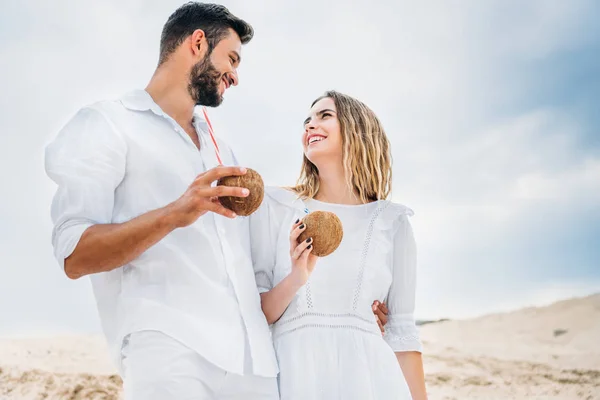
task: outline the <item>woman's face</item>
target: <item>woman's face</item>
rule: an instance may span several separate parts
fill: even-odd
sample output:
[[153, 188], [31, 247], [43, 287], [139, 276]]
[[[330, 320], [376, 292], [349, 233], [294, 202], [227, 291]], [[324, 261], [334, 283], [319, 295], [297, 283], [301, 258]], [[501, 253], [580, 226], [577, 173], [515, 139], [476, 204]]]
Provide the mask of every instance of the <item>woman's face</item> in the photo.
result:
[[318, 167], [325, 160], [342, 162], [342, 139], [340, 127], [334, 102], [331, 98], [325, 98], [318, 101], [311, 109], [307, 118], [304, 123], [304, 132], [302, 136], [302, 141], [304, 153], [309, 160]]

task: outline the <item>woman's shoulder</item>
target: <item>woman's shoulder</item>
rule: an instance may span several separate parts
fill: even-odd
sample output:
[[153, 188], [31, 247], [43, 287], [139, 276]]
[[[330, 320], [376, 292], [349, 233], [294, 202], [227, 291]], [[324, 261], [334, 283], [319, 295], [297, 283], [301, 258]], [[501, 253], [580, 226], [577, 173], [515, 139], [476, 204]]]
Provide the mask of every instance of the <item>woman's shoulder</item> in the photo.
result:
[[392, 201], [387, 201], [385, 210], [388, 215], [394, 217], [399, 218], [404, 216], [409, 217], [414, 216], [414, 210], [406, 205]]
[[386, 200], [376, 220], [375, 225], [378, 230], [388, 232], [391, 234], [395, 234], [401, 226], [410, 225], [409, 217], [414, 216], [414, 211], [406, 205], [392, 201], [388, 201]]

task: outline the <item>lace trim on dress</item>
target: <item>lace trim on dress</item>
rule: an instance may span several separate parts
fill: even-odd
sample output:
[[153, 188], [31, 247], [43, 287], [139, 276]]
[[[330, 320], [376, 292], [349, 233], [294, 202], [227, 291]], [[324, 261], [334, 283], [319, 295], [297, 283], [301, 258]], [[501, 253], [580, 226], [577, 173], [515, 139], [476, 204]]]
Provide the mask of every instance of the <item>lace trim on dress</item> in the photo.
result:
[[353, 308], [354, 312], [357, 309], [358, 303], [362, 289], [362, 285], [365, 267], [366, 267], [367, 258], [370, 245], [375, 222], [383, 210], [384, 210], [388, 207], [390, 203], [386, 202], [383, 206], [378, 208], [374, 213], [369, 224], [367, 231], [360, 262], [359, 271], [353, 302]]

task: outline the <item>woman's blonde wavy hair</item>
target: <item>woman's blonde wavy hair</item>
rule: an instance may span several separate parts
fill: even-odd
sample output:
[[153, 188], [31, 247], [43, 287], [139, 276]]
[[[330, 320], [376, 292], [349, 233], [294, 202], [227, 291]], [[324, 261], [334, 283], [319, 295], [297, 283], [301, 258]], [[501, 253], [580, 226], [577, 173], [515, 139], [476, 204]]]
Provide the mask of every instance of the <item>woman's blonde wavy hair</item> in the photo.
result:
[[[311, 107], [324, 98], [331, 98], [335, 105], [342, 138], [343, 154], [343, 164], [346, 171], [348, 186], [358, 193], [359, 200], [363, 203], [386, 199], [390, 195], [392, 178], [392, 165], [390, 145], [381, 123], [373, 111], [363, 103], [347, 95], [334, 91], [329, 91], [314, 101]], [[290, 189], [298, 194], [301, 199], [314, 198], [319, 189], [319, 173], [317, 167], [304, 155], [300, 175], [295, 186]]]

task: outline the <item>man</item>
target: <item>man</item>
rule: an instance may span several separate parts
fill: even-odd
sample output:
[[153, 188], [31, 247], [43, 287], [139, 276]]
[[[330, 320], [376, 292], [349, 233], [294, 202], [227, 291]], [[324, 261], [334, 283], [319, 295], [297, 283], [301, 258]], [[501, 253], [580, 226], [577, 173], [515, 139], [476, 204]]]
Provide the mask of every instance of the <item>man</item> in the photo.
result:
[[126, 399], [277, 399], [277, 366], [267, 325], [261, 309], [252, 269], [245, 219], [238, 219], [215, 200], [219, 196], [246, 196], [245, 189], [217, 187], [211, 184], [219, 177], [244, 173], [243, 168], [219, 166], [237, 164], [231, 150], [222, 142], [213, 143], [205, 119], [194, 110], [197, 105], [217, 107], [227, 89], [238, 84], [237, 69], [241, 59], [241, 47], [253, 37], [253, 28], [218, 4], [187, 3], [174, 12], [164, 26], [161, 39], [159, 65], [145, 90], [133, 91], [117, 101], [103, 101], [81, 109], [67, 124], [46, 150], [46, 172], [59, 185], [52, 204], [53, 244], [57, 260], [72, 280], [90, 274], [104, 332], [124, 381]]
[[103, 328], [115, 362], [123, 378], [125, 399], [277, 399], [277, 365], [267, 324], [261, 308], [253, 272], [246, 219], [237, 219], [216, 200], [220, 196], [247, 196], [244, 188], [214, 187], [213, 182], [223, 176], [244, 174], [244, 168], [221, 166], [238, 164], [227, 144], [214, 139], [202, 113], [195, 110], [198, 105], [213, 107], [220, 105], [227, 89], [238, 84], [237, 69], [241, 59], [241, 47], [253, 37], [253, 28], [220, 5], [191, 2], [182, 6], [171, 15], [163, 28], [158, 66], [145, 90], [134, 91], [115, 101], [103, 101], [81, 109], [66, 125], [46, 150], [46, 172], [59, 185], [52, 204], [53, 242], [56, 258], [68, 277], [74, 279], [90, 275]]

